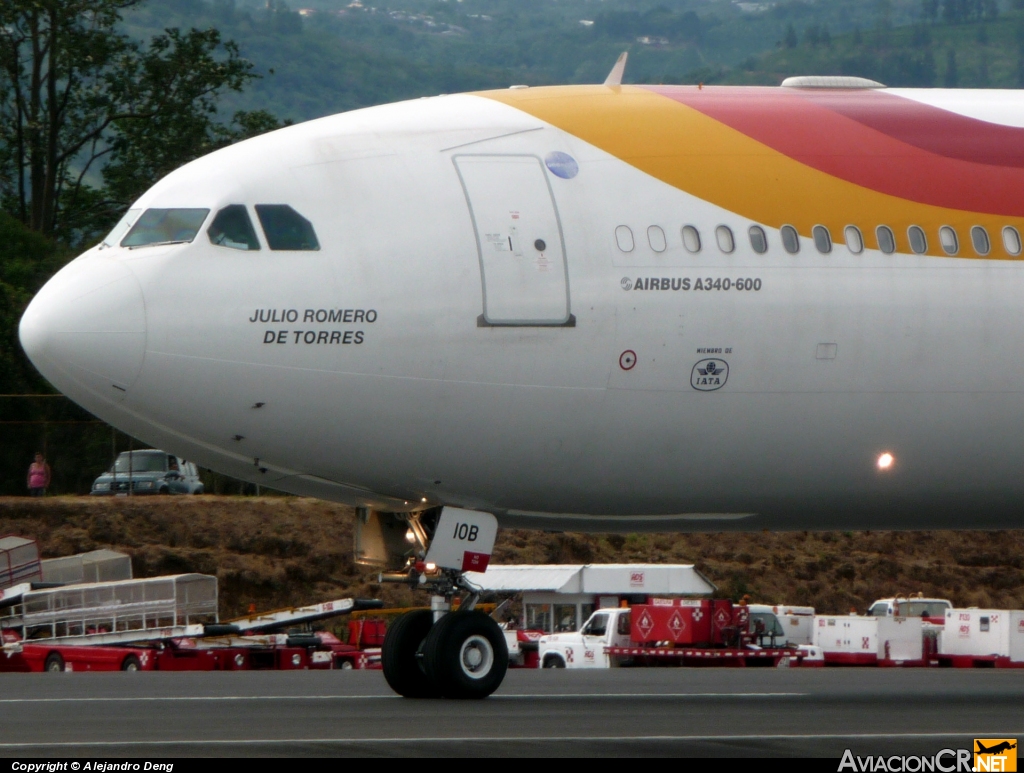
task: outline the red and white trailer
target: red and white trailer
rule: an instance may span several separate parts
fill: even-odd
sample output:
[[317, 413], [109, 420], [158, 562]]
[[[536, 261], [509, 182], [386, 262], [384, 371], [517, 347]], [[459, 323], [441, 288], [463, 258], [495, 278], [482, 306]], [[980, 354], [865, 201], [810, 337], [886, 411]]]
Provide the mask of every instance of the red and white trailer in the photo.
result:
[[130, 647], [57, 645], [52, 643], [22, 642], [17, 633], [8, 630], [2, 632], [3, 646], [0, 656], [0, 672], [87, 671], [128, 671], [153, 670], [156, 666], [155, 654], [151, 649]]

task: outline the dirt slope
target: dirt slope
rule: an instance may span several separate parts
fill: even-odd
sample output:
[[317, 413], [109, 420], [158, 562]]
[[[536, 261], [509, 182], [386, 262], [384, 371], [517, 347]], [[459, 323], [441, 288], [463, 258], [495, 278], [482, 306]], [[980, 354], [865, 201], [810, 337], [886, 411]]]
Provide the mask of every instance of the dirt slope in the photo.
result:
[[[222, 617], [237, 616], [254, 603], [258, 609], [309, 603], [343, 596], [378, 597], [395, 606], [424, 603], [425, 596], [402, 587], [376, 585], [373, 573], [352, 564], [352, 509], [311, 499], [279, 497], [202, 497], [95, 499], [87, 497], [0, 498], [0, 533], [37, 538], [45, 558], [108, 547], [131, 554], [137, 577], [191, 571], [216, 574], [220, 581]], [[852, 606], [863, 610], [874, 598], [917, 592], [951, 598], [958, 605], [1024, 608], [1024, 532], [941, 532], [771, 533], [692, 535], [583, 535], [501, 530], [494, 559], [495, 563], [675, 562], [696, 563], [728, 598], [750, 593], [753, 600], [809, 604], [824, 612], [847, 612]]]

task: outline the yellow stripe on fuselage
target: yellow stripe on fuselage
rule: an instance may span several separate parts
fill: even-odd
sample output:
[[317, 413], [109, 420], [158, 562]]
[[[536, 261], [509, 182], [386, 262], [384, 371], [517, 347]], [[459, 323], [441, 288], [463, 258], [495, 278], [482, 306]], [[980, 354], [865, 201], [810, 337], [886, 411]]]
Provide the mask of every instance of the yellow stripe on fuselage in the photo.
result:
[[986, 227], [993, 245], [988, 259], [1009, 259], [1000, 242], [1003, 226], [1023, 227], [1020, 219], [969, 212], [923, 204], [876, 191], [832, 176], [791, 158], [694, 109], [669, 98], [637, 87], [565, 86], [482, 92], [478, 95], [508, 104], [587, 142], [666, 183], [745, 218], [775, 228], [790, 223], [804, 236], [810, 236], [813, 225], [828, 226], [834, 240], [842, 244], [844, 226], [851, 224], [861, 228], [867, 248], [877, 248], [875, 229], [877, 225], [890, 225], [896, 236], [899, 252], [909, 253], [907, 227], [920, 225], [928, 235], [928, 255], [946, 257], [938, 242], [938, 228], [944, 224], [956, 228], [960, 242], [959, 257], [978, 257], [971, 248], [969, 231], [973, 225]]

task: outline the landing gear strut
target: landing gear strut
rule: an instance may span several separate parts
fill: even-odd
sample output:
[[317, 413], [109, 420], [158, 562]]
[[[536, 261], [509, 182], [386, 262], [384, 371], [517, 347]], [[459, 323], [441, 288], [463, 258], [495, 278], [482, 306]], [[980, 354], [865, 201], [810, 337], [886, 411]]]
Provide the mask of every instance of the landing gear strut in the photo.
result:
[[[405, 572], [381, 575], [382, 581], [403, 582], [432, 592], [431, 609], [412, 611], [401, 616], [389, 627], [382, 649], [382, 666], [387, 683], [399, 694], [409, 698], [479, 699], [487, 697], [501, 685], [508, 666], [508, 652], [503, 632], [492, 618], [474, 609], [480, 592], [464, 576], [466, 569], [485, 570], [492, 549], [497, 526], [494, 515], [445, 507], [431, 536], [416, 516], [410, 516], [409, 532], [422, 549], [410, 557]], [[450, 611], [455, 595], [463, 595], [462, 602], [456, 611]]]

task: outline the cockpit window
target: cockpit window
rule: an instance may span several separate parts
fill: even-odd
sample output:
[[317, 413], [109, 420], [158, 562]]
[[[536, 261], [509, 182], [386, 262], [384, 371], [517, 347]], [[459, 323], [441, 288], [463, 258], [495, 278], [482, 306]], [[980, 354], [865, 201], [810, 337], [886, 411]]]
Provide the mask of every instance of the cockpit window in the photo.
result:
[[144, 212], [121, 243], [122, 247], [135, 247], [192, 242], [209, 213], [210, 209], [165, 209], [151, 208]]
[[129, 229], [135, 222], [143, 210], [141, 209], [132, 209], [127, 212], [104, 239], [101, 243], [100, 247], [111, 247], [117, 244]]
[[256, 204], [255, 208], [269, 246], [271, 250], [319, 250], [319, 245], [312, 224], [305, 218], [288, 205]]
[[260, 246], [254, 228], [244, 205], [229, 205], [218, 212], [207, 232], [211, 242], [215, 245], [241, 250], [259, 250]]

